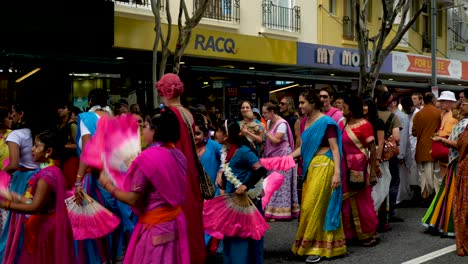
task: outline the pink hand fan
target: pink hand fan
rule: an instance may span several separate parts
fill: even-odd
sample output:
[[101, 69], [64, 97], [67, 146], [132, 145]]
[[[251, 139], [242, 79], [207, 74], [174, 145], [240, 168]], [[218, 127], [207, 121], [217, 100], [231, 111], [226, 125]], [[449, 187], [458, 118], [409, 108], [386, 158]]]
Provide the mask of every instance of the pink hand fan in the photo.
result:
[[120, 224], [120, 219], [85, 193], [83, 193], [84, 196], [83, 205], [79, 205], [76, 203], [75, 196], [70, 197], [65, 200], [73, 232], [74, 239], [77, 240], [92, 239], [101, 237], [110, 233]]
[[123, 183], [128, 169], [135, 158], [141, 151], [141, 145], [138, 122], [136, 118], [131, 114], [126, 114], [115, 117], [102, 116], [99, 122], [96, 133], [87, 145], [82, 155], [83, 160], [89, 165], [101, 169], [107, 166], [105, 175], [120, 188], [124, 188]]
[[274, 157], [268, 158], [260, 158], [260, 164], [268, 170], [288, 170], [296, 166], [294, 160], [291, 156], [287, 155], [287, 156]]
[[2, 198], [11, 200], [12, 198], [9, 189], [9, 185], [11, 177], [8, 173], [4, 171], [0, 171], [0, 195]]
[[259, 240], [269, 228], [269, 226], [250, 198], [246, 195], [227, 194], [229, 195], [222, 195], [205, 201], [203, 214], [204, 220], [204, 226], [205, 232], [214, 237], [223, 240], [224, 236], [246, 238], [250, 238], [255, 240]]
[[263, 182], [264, 190], [264, 196], [262, 199], [262, 208], [264, 209], [271, 199], [271, 198], [275, 192], [279, 189], [284, 181], [285, 177], [285, 176], [279, 173], [275, 172], [274, 172], [267, 176]]

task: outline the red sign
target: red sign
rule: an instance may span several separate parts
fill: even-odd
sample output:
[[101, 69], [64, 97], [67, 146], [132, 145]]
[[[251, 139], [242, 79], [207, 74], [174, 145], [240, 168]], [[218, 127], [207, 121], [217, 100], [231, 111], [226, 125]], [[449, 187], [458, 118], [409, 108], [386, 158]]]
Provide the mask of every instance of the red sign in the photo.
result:
[[[422, 73], [431, 74], [432, 72], [432, 59], [427, 57], [408, 55], [407, 55], [410, 65], [407, 70], [409, 72]], [[449, 67], [451, 61], [447, 60], [437, 59], [436, 70], [438, 75], [446, 75], [450, 76]]]
[[238, 88], [236, 87], [229, 87], [231, 88], [227, 88], [227, 96], [230, 97], [234, 97], [238, 96]]
[[464, 80], [468, 80], [468, 61], [462, 61], [462, 79]]

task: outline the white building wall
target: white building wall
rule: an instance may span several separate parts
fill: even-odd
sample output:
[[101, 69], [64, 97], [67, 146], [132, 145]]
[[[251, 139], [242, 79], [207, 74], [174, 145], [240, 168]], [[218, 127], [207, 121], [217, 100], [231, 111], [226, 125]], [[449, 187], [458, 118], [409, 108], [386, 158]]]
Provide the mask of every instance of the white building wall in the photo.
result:
[[[262, 6], [263, 0], [240, 0], [240, 19], [239, 23], [232, 22], [220, 21], [213, 19], [203, 18], [197, 27], [220, 31], [225, 31], [244, 35], [257, 36], [309, 43], [317, 43], [317, 0], [291, 0], [294, 6], [299, 6], [301, 10], [300, 15], [301, 28], [299, 32], [291, 32], [287, 31], [270, 29], [263, 26], [263, 10]], [[146, 20], [154, 20], [150, 6], [137, 5], [116, 0], [115, 16], [136, 18]], [[179, 0], [170, 0], [170, 8], [172, 16], [172, 23], [176, 25], [179, 11]], [[186, 4], [189, 14], [193, 15], [193, 0], [186, 0]], [[165, 6], [161, 12], [163, 19], [163, 23], [167, 23], [167, 19], [165, 19], [166, 9]], [[129, 1], [134, 3], [134, 0]]]

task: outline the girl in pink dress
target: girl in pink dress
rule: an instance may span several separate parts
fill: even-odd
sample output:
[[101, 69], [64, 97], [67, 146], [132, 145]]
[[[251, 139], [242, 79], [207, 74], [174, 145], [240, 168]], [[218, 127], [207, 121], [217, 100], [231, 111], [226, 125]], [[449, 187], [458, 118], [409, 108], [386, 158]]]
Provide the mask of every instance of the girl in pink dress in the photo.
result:
[[23, 228], [10, 230], [8, 237], [3, 263], [37, 263], [44, 264], [75, 263], [75, 253], [73, 243], [73, 236], [71, 226], [64, 201], [66, 189], [65, 179], [60, 170], [54, 163], [62, 146], [59, 135], [51, 131], [47, 131], [35, 137], [32, 153], [34, 161], [41, 163], [41, 170], [32, 176], [28, 182], [29, 186], [24, 197], [16, 193], [11, 193], [12, 200], [0, 200], [0, 207], [18, 213], [14, 216], [24, 225], [24, 235], [21, 231]]

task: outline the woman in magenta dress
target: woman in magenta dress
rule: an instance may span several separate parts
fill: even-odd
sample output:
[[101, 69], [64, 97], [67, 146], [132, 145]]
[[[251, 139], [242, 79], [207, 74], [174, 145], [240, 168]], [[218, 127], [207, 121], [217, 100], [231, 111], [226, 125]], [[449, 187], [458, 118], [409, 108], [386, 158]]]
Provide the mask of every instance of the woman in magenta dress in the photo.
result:
[[129, 169], [123, 190], [114, 186], [107, 177], [101, 176], [99, 180], [102, 186], [117, 199], [131, 206], [133, 210], [138, 216], [139, 220], [134, 230], [123, 263], [162, 263], [166, 264], [177, 263], [189, 263], [189, 252], [186, 228], [186, 222], [182, 207], [186, 197], [186, 184], [187, 162], [183, 153], [176, 148], [173, 142], [179, 141], [179, 122], [175, 113], [168, 107], [164, 107], [145, 124], [143, 134], [144, 139], [150, 146], [141, 153], [133, 162]]
[[343, 193], [342, 216], [344, 230], [347, 242], [356, 238], [362, 246], [372, 246], [378, 243], [376, 232], [378, 225], [378, 219], [374, 207], [374, 203], [371, 195], [372, 191], [371, 181], [375, 183], [376, 171], [376, 155], [375, 140], [372, 126], [364, 117], [362, 100], [356, 96], [344, 97], [344, 106], [343, 113], [346, 119], [341, 123], [343, 134], [342, 140], [343, 146], [343, 153], [346, 158], [343, 162], [347, 177], [358, 178], [362, 178], [363, 182], [359, 187], [358, 184], [351, 185], [348, 179], [342, 181], [343, 189]]
[[[28, 183], [29, 187], [24, 197], [16, 193], [11, 193], [12, 199], [0, 201], [0, 207], [16, 212], [19, 219], [24, 225], [24, 235], [17, 229], [11, 229], [8, 235], [7, 245], [2, 263], [37, 263], [44, 264], [75, 263], [75, 255], [73, 243], [73, 236], [71, 226], [64, 201], [66, 189], [65, 179], [58, 167], [54, 165], [54, 160], [58, 155], [61, 146], [58, 134], [50, 131], [46, 131], [35, 138], [32, 154], [34, 161], [41, 163], [41, 170], [32, 176]], [[24, 239], [24, 243], [21, 247], [20, 242]], [[32, 215], [28, 219], [26, 215]]]

